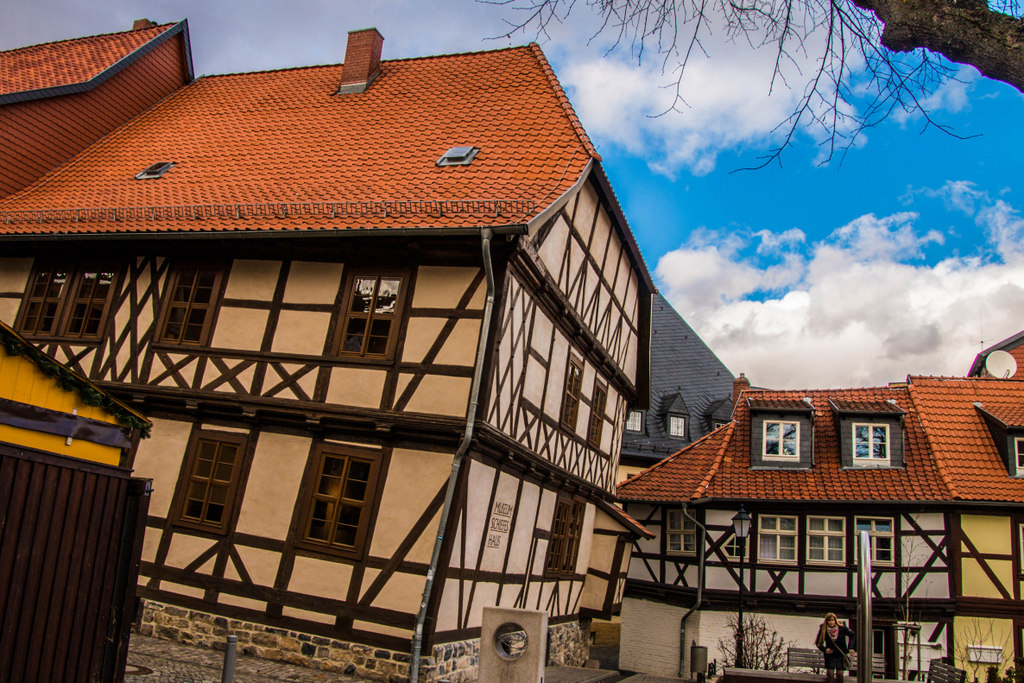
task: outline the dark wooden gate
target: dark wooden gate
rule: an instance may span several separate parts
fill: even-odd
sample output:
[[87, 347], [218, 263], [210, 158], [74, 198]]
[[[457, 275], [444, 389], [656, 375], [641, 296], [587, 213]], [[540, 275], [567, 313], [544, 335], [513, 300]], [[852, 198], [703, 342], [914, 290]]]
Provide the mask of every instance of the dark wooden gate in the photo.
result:
[[129, 470], [0, 443], [0, 682], [115, 682], [123, 679], [145, 519], [149, 503], [150, 480], [131, 478]]

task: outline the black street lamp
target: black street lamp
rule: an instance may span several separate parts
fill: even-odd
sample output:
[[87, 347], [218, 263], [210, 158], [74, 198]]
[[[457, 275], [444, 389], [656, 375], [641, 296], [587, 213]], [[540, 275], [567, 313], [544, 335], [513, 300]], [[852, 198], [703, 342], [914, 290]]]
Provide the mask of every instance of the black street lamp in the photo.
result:
[[744, 599], [744, 561], [746, 549], [746, 542], [751, 526], [751, 518], [741, 503], [740, 511], [732, 518], [735, 536], [737, 540], [740, 561], [739, 572], [739, 600], [738, 619], [736, 637], [736, 668], [745, 668], [743, 647], [744, 643], [744, 619], [743, 615]]

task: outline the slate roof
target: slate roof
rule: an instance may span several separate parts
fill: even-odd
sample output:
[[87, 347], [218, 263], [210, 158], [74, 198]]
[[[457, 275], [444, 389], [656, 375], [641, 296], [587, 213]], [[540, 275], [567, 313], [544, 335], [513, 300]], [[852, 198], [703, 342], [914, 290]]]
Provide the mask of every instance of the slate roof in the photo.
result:
[[[734, 500], [819, 501], [947, 501], [952, 493], [937, 461], [931, 456], [924, 430], [914, 414], [911, 390], [905, 386], [875, 388], [785, 391], [746, 390], [733, 415], [734, 422], [646, 471], [619, 485], [618, 496], [623, 500], [668, 502], [709, 498]], [[840, 405], [893, 406], [910, 413], [904, 422], [905, 468], [867, 469], [842, 468], [835, 413], [830, 402]], [[750, 469], [750, 405], [804, 405], [804, 397], [808, 397], [813, 405], [814, 464], [810, 470]], [[992, 447], [993, 457], [999, 460]]]
[[0, 97], [32, 91], [60, 88], [86, 83], [99, 77], [106, 71], [144, 46], [177, 25], [165, 24], [151, 28], [72, 39], [0, 51]]
[[[733, 376], [729, 370], [660, 293], [655, 293], [652, 307], [651, 366], [651, 407], [645, 413], [642, 433], [625, 431], [621, 448], [622, 455], [628, 457], [660, 460], [691, 442], [699, 439], [710, 431], [713, 419], [730, 413]], [[681, 401], [688, 413], [687, 426], [688, 437], [681, 439], [668, 436], [665, 414], [670, 406]]]
[[[599, 158], [539, 47], [534, 45], [477, 53], [381, 61], [381, 74], [364, 93], [336, 95], [343, 66], [337, 65], [204, 77], [193, 81], [30, 186], [0, 201], [0, 235], [139, 233], [435, 227], [470, 228], [527, 222], [569, 190]], [[436, 167], [435, 163], [450, 146], [475, 145], [481, 150], [469, 166]], [[152, 164], [172, 160], [176, 165], [159, 180], [135, 180], [135, 174]]]

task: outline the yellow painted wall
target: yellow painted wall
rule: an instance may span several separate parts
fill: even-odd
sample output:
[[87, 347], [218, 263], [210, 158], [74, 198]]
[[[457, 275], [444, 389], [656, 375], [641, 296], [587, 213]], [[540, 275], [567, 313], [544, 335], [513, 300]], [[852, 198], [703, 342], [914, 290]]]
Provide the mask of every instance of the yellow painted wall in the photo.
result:
[[[1012, 537], [1011, 523], [1008, 517], [995, 515], [971, 515], [965, 514], [960, 516], [960, 524], [963, 534], [979, 552], [1005, 555], [1010, 552]], [[961, 562], [961, 589], [964, 596], [977, 597], [1000, 598], [1001, 594], [977, 561], [969, 557], [963, 556]], [[1012, 562], [1008, 560], [990, 560], [985, 563], [995, 573], [1007, 594], [1013, 594]], [[966, 544], [961, 542], [961, 554], [969, 553]]]
[[1002, 673], [1013, 663], [1013, 627], [1011, 619], [997, 619], [977, 617], [955, 617], [954, 622], [954, 644], [953, 653], [956, 666], [967, 671], [967, 680], [986, 680], [987, 669], [994, 664], [968, 662], [968, 645], [996, 646], [1002, 648], [1002, 660], [998, 667]]
[[[118, 425], [117, 418], [101, 407], [87, 405], [77, 393], [61, 388], [54, 379], [46, 376], [34, 362], [22, 356], [12, 356], [0, 345], [0, 398], [37, 406], [71, 415], [76, 410], [78, 416]], [[122, 450], [116, 447], [100, 445], [80, 439], [74, 439], [68, 445], [64, 436], [43, 433], [4, 425], [0, 425], [0, 440], [36, 449], [112, 465], [119, 465]]]

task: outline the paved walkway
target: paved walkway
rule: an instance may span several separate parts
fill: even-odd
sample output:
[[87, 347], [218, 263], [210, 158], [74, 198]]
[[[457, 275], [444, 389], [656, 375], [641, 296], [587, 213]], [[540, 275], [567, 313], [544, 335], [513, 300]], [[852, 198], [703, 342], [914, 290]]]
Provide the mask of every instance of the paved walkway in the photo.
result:
[[[132, 633], [127, 660], [126, 683], [221, 683], [224, 658], [224, 652], [205, 648], [188, 646], [165, 640], [152, 638]], [[365, 679], [351, 677], [310, 668], [246, 656], [239, 654], [236, 660], [235, 683], [367, 683]]]
[[[184, 645], [170, 641], [152, 638], [132, 633], [127, 661], [125, 683], [221, 683], [224, 655], [222, 651]], [[356, 678], [309, 668], [240, 655], [236, 658], [235, 683], [371, 683], [365, 679]], [[611, 672], [567, 667], [549, 667], [546, 672], [546, 680], [559, 683], [595, 683], [610, 676], [613, 680], [619, 678]], [[623, 683], [683, 683], [683, 679], [665, 678], [638, 675], [623, 680]]]

